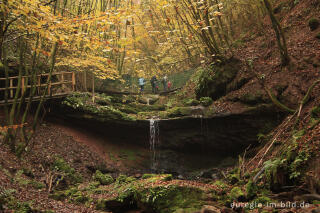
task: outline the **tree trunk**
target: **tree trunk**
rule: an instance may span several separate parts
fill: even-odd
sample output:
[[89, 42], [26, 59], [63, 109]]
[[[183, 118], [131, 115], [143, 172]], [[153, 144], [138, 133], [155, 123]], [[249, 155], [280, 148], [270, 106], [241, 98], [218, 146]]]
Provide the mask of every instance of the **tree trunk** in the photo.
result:
[[271, 20], [274, 31], [275, 31], [277, 40], [278, 46], [280, 53], [282, 65], [285, 66], [289, 65], [290, 61], [290, 58], [288, 54], [285, 36], [281, 26], [279, 22], [273, 13], [271, 4], [269, 0], [264, 0], [264, 3], [268, 12], [269, 16]]

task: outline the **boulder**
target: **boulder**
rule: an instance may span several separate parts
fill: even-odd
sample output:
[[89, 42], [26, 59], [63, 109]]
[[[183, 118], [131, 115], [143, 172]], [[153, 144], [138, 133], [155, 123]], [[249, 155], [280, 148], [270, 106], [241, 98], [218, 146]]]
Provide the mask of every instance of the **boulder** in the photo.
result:
[[223, 96], [227, 93], [228, 84], [231, 83], [238, 73], [241, 63], [239, 59], [231, 58], [223, 62], [214, 64], [209, 69], [203, 70], [198, 80], [198, 86], [195, 91], [198, 99], [201, 97], [211, 97], [214, 101]]

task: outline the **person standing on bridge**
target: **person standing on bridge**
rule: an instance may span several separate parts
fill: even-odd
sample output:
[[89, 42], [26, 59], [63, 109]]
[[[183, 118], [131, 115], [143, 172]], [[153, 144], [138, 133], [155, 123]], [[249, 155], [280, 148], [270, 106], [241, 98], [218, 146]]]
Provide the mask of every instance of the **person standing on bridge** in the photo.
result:
[[167, 90], [167, 82], [168, 78], [167, 75], [165, 75], [162, 80], [163, 88], [165, 93]]
[[140, 90], [141, 94], [144, 90], [145, 80], [143, 77], [140, 77], [138, 81], [139, 81]]
[[157, 91], [157, 87], [156, 89], [157, 85], [157, 80], [156, 76], [153, 76], [150, 81], [152, 89], [152, 92], [155, 94]]
[[172, 86], [172, 84], [170, 80], [169, 80], [167, 84], [168, 91], [170, 91], [170, 90]]

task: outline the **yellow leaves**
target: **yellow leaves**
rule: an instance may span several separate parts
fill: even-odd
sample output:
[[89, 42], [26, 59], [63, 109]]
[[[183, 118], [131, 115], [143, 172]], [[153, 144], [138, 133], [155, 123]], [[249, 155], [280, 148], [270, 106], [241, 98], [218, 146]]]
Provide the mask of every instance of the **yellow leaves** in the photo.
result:
[[214, 13], [213, 11], [213, 16], [218, 17], [222, 16], [223, 14], [221, 12], [215, 11]]
[[118, 74], [117, 69], [116, 71], [115, 66], [109, 58], [88, 54], [85, 54], [81, 56], [71, 56], [67, 58], [59, 58], [57, 63], [56, 66], [67, 66], [72, 67], [78, 71], [82, 71], [84, 70], [93, 72], [96, 76], [97, 77], [103, 79], [109, 78], [110, 79], [114, 79], [119, 77]]

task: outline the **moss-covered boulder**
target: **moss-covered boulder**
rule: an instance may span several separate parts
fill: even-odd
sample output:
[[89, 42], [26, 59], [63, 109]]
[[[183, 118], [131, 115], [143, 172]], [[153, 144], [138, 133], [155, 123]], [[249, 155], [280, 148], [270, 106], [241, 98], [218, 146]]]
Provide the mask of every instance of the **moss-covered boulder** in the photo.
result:
[[[209, 194], [202, 189], [192, 186], [186, 185], [179, 181], [173, 180], [171, 175], [144, 174], [142, 179], [137, 180], [124, 175], [120, 175], [115, 183], [109, 187], [106, 196], [95, 201], [97, 209], [107, 211], [117, 212], [121, 213], [130, 210], [138, 208], [145, 212], [156, 212], [163, 213], [180, 212], [193, 212], [200, 209], [205, 204], [205, 200], [208, 198]], [[131, 181], [127, 181], [129, 177]]]
[[197, 98], [204, 97], [211, 97], [214, 101], [227, 94], [227, 87], [230, 82], [235, 78], [237, 74], [240, 69], [241, 64], [239, 59], [233, 58], [229, 59], [219, 63], [212, 64], [210, 68], [203, 70], [199, 76], [197, 86], [195, 91]]
[[108, 185], [114, 182], [114, 180], [111, 175], [107, 174], [103, 174], [101, 171], [97, 170], [94, 175], [93, 178], [94, 180], [99, 182], [100, 184], [104, 185]]
[[188, 116], [192, 114], [192, 109], [189, 107], [175, 107], [170, 109], [166, 112], [168, 112], [167, 116], [171, 118], [184, 116]]
[[[118, 109], [114, 106], [110, 105], [100, 105], [96, 103], [93, 103], [91, 99], [90, 94], [86, 93], [75, 93], [71, 95], [67, 97], [66, 97], [62, 103], [61, 107], [63, 107], [65, 112], [69, 114], [74, 114], [78, 117], [82, 117], [88, 119], [96, 120], [101, 121], [119, 120], [132, 121], [134, 120], [134, 118], [125, 113]], [[107, 99], [102, 99], [105, 100]]]
[[60, 157], [56, 157], [56, 158], [51, 167], [52, 170], [57, 171], [60, 173], [61, 173], [61, 177], [57, 178], [56, 183], [57, 181], [57, 188], [61, 189], [65, 189], [66, 188], [70, 185], [75, 185], [73, 184], [81, 183], [83, 180], [82, 176], [78, 173], [76, 172], [74, 168], [70, 167], [70, 166], [64, 159]]
[[316, 18], [311, 18], [308, 23], [309, 26], [311, 30], [312, 31], [316, 30], [319, 26], [320, 25], [320, 21]]
[[183, 100], [184, 107], [185, 106], [196, 106], [200, 104], [200, 102], [198, 100], [190, 98]]
[[241, 198], [244, 197], [245, 194], [244, 193], [241, 189], [240, 187], [235, 187], [233, 188], [232, 188], [229, 194], [229, 196], [231, 200], [231, 201], [238, 200], [236, 201], [241, 201]]
[[200, 100], [201, 105], [206, 107], [211, 105], [213, 102], [212, 98], [208, 97], [201, 97]]
[[204, 195], [203, 192], [199, 189], [194, 188], [175, 185], [171, 185], [167, 186], [159, 186], [146, 189], [141, 191], [137, 194], [138, 200], [138, 206], [143, 209], [149, 212], [169, 213], [176, 212], [182, 209], [185, 210], [182, 212], [193, 212], [201, 208], [203, 204]]

